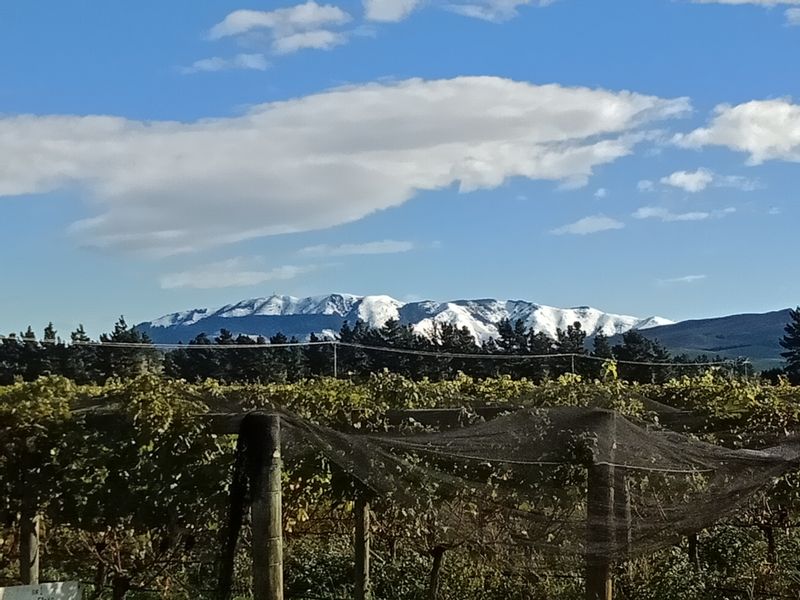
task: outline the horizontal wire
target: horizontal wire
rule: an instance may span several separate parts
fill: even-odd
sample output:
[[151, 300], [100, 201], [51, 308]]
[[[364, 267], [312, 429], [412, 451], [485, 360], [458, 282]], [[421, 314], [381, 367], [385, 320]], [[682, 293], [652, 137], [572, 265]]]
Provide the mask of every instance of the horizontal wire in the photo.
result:
[[730, 366], [750, 364], [748, 359], [739, 362], [732, 360], [687, 363], [667, 361], [662, 362], [646, 361], [637, 361], [607, 358], [577, 353], [531, 354], [507, 354], [442, 352], [379, 346], [333, 340], [287, 342], [289, 343], [215, 344], [201, 344], [83, 341], [67, 341], [48, 339], [39, 340], [32, 338], [0, 335], [0, 342], [6, 341], [25, 344], [60, 345], [67, 347], [130, 348], [134, 349], [195, 350], [229, 351], [248, 349], [258, 349], [265, 350], [283, 348], [325, 346], [341, 347], [388, 353], [443, 358], [464, 359], [524, 361], [534, 359], [576, 358], [582, 360], [601, 362], [613, 360], [617, 364], [664, 367], [668, 366], [689, 368], [707, 366]]

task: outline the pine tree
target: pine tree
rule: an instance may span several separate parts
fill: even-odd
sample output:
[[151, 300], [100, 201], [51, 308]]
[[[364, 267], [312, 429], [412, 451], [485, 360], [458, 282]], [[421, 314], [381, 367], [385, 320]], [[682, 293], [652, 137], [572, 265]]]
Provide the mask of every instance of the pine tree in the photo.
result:
[[602, 377], [605, 361], [613, 359], [613, 351], [608, 338], [602, 331], [598, 331], [595, 335], [593, 341], [593, 348], [591, 355], [598, 359], [604, 359], [590, 361], [588, 368], [588, 374], [593, 378], [598, 379]]
[[[572, 325], [568, 325], [566, 331], [562, 330], [558, 327], [555, 345], [555, 350], [557, 354], [566, 354], [581, 355], [586, 353], [585, 343], [586, 337], [586, 333], [582, 328], [581, 323], [576, 321]], [[575, 372], [579, 374], [586, 374], [587, 361], [579, 361], [572, 357], [564, 357], [559, 362], [560, 368], [560, 372]]]
[[66, 352], [64, 371], [66, 376], [80, 384], [95, 383], [99, 382], [100, 378], [97, 353], [95, 348], [88, 345], [91, 341], [82, 324], [80, 324], [77, 329], [70, 334], [70, 345]]
[[790, 321], [784, 328], [785, 334], [779, 343], [786, 351], [780, 354], [785, 360], [784, 372], [791, 383], [796, 385], [800, 383], [800, 305], [795, 309], [790, 311]]
[[20, 373], [21, 368], [20, 357], [21, 346], [17, 338], [16, 334], [12, 333], [0, 342], [0, 385], [9, 385], [14, 383], [15, 379]]
[[614, 358], [613, 357], [612, 349], [607, 336], [600, 330], [594, 337], [593, 344], [593, 350], [592, 355], [599, 358], [608, 359]]
[[310, 345], [305, 348], [305, 361], [309, 374], [314, 377], [333, 376], [333, 349], [332, 345], [315, 345], [324, 340], [313, 333], [309, 337]]
[[51, 321], [44, 329], [40, 351], [40, 365], [41, 375], [63, 375], [65, 368], [65, 360], [66, 356], [65, 347], [59, 338]]
[[[99, 368], [102, 378], [117, 377], [125, 378], [132, 377], [145, 373], [159, 371], [161, 366], [158, 354], [156, 350], [143, 346], [151, 343], [150, 337], [146, 334], [128, 326], [122, 315], [115, 325], [112, 333], [100, 335], [100, 342], [109, 346], [99, 348]], [[144, 345], [141, 347], [134, 347], [119, 346], [115, 344], [127, 344]]]
[[[656, 340], [649, 340], [636, 330], [631, 330], [623, 334], [623, 342], [613, 347], [613, 355], [620, 361], [645, 362], [649, 363], [670, 362], [670, 354], [667, 349]], [[668, 380], [672, 374], [671, 368], [667, 364], [663, 367], [651, 365], [620, 364], [619, 368], [620, 378], [632, 381], [637, 381], [643, 383], [658, 383]]]

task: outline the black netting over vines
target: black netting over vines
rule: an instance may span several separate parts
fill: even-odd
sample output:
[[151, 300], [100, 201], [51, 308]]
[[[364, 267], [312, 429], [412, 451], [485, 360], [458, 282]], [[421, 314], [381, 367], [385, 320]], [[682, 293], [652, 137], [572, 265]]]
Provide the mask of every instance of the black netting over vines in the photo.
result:
[[464, 545], [501, 551], [522, 550], [526, 561], [541, 559], [605, 561], [627, 559], [662, 548], [710, 525], [746, 503], [757, 492], [800, 464], [800, 442], [793, 438], [777, 446], [760, 450], [732, 450], [708, 444], [684, 435], [651, 428], [605, 409], [563, 407], [559, 408], [522, 410], [471, 426], [439, 432], [377, 434], [341, 433], [283, 413], [282, 418], [284, 456], [287, 463], [323, 458], [353, 480], [379, 504], [401, 506], [426, 515], [437, 538], [432, 544], [447, 547]]

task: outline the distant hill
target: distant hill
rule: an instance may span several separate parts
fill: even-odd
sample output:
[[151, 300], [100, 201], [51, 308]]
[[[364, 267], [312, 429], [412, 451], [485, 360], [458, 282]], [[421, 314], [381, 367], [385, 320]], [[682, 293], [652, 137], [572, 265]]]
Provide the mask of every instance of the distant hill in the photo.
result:
[[[693, 356], [698, 354], [719, 355], [727, 358], [748, 357], [758, 370], [782, 366], [783, 360], [780, 356], [781, 349], [779, 342], [784, 333], [784, 327], [790, 320], [789, 309], [785, 309], [766, 313], [734, 315], [716, 318], [689, 320], [667, 325], [650, 328], [640, 332], [649, 339], [657, 339], [674, 354], [686, 353]], [[615, 337], [611, 342], [616, 343], [620, 340]]]
[[589, 307], [557, 308], [520, 300], [477, 299], [442, 302], [426, 301], [405, 303], [388, 296], [358, 296], [346, 294], [333, 294], [304, 298], [274, 295], [270, 297], [249, 299], [217, 309], [197, 309], [170, 314], [155, 320], [139, 324], [136, 328], [146, 333], [157, 343], [187, 342], [201, 333], [216, 335], [223, 327], [235, 334], [271, 336], [279, 332], [305, 340], [311, 333], [334, 337], [346, 320], [352, 325], [359, 319], [373, 327], [380, 327], [391, 318], [412, 326], [419, 334], [428, 335], [436, 323], [447, 323], [467, 328], [478, 343], [497, 336], [497, 324], [503, 317], [515, 321], [520, 318], [528, 327], [555, 337], [557, 330], [579, 321], [589, 336], [600, 332], [612, 336], [635, 328], [639, 330], [672, 322], [659, 317], [642, 318], [608, 313]]

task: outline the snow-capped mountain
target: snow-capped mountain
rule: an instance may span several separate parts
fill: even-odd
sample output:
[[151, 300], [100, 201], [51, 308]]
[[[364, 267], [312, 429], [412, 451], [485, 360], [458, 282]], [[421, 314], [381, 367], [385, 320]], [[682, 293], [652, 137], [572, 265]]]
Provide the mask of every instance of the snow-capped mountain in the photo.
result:
[[333, 336], [347, 320], [352, 326], [358, 319], [373, 327], [380, 327], [390, 319], [396, 319], [405, 324], [411, 324], [418, 333], [428, 336], [437, 323], [448, 323], [467, 328], [478, 343], [497, 336], [497, 323], [506, 317], [512, 321], [521, 319], [527, 327], [555, 338], [557, 331], [578, 321], [590, 337], [599, 332], [612, 336], [633, 329], [642, 329], [671, 324], [669, 320], [655, 316], [645, 318], [607, 313], [590, 307], [558, 308], [517, 300], [478, 299], [441, 302], [429, 301], [405, 303], [385, 295], [363, 296], [343, 294], [301, 298], [277, 295], [246, 300], [216, 309], [197, 309], [169, 314], [155, 320], [137, 325], [137, 329], [147, 333], [156, 342], [187, 342], [200, 333], [214, 335], [224, 328], [238, 334], [271, 336], [279, 332], [303, 339], [313, 333]]

